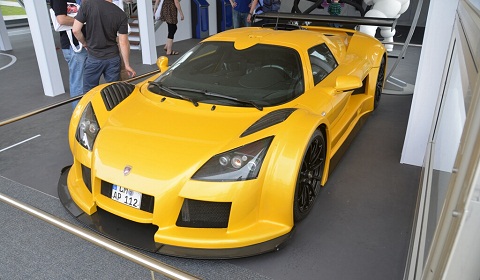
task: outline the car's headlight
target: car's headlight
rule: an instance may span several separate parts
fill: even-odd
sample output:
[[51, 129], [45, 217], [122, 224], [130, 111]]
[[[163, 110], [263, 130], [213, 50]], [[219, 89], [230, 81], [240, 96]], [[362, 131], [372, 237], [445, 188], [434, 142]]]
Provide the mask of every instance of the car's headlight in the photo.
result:
[[91, 103], [89, 103], [84, 110], [84, 111], [78, 124], [75, 137], [76, 139], [82, 146], [91, 151], [96, 137], [100, 129], [99, 125], [97, 120]]
[[193, 175], [192, 179], [204, 181], [242, 181], [257, 178], [262, 164], [267, 151], [274, 136], [265, 138], [226, 152], [214, 156], [209, 160]]

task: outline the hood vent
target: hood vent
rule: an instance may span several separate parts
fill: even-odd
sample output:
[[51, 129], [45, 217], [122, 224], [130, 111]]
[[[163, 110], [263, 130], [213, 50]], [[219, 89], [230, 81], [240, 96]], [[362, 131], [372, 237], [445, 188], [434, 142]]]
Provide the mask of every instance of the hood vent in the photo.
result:
[[282, 109], [275, 111], [269, 113], [264, 116], [258, 120], [245, 131], [242, 133], [241, 137], [244, 137], [274, 125], [282, 122], [286, 120], [296, 109], [294, 108], [288, 108], [286, 109]]
[[119, 83], [114, 83], [106, 87], [101, 90], [101, 95], [107, 110], [110, 111], [130, 95], [134, 91], [135, 85], [124, 82], [117, 82]]

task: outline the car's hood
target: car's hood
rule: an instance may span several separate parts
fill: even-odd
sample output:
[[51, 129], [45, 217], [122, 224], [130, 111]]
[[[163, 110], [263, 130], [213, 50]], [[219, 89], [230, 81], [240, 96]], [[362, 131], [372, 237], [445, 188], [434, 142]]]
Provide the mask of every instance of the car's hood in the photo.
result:
[[201, 104], [197, 107], [186, 101], [169, 98], [163, 102], [154, 102], [139, 95], [130, 97], [114, 109], [102, 125], [94, 146], [94, 161], [95, 169], [100, 177], [109, 177], [121, 174], [126, 166], [132, 167], [132, 175], [155, 180], [172, 180], [179, 176], [191, 176], [209, 159], [216, 154], [233, 148], [246, 142], [239, 136], [265, 113], [254, 108], [241, 108], [218, 106], [214, 109], [208, 104]]

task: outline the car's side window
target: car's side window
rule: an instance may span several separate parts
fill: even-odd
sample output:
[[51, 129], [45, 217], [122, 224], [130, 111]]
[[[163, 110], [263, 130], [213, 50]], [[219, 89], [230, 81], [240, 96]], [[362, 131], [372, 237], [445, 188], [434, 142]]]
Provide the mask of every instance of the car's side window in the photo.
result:
[[314, 81], [315, 85], [321, 81], [338, 66], [338, 65], [333, 55], [326, 45], [325, 43], [322, 44], [309, 49], [309, 55], [312, 71]]

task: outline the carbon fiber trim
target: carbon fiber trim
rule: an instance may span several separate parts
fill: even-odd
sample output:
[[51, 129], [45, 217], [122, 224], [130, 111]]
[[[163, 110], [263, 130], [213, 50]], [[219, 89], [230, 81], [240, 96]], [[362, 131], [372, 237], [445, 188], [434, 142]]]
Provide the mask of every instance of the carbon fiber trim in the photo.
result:
[[258, 120], [242, 133], [240, 137], [244, 137], [274, 125], [282, 122], [286, 120], [296, 109], [294, 108], [287, 108], [271, 112], [267, 114]]

